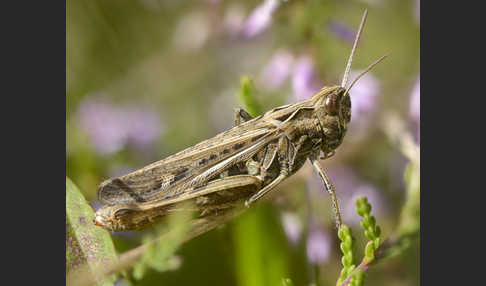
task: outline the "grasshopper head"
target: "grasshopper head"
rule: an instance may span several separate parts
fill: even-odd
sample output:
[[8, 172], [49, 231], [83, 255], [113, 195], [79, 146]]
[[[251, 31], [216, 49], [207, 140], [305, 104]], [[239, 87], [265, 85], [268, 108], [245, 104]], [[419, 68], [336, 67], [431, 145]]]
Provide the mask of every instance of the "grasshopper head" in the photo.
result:
[[330, 116], [337, 116], [343, 128], [345, 129], [349, 123], [351, 118], [351, 102], [350, 98], [349, 93], [347, 93], [345, 89], [341, 87], [336, 87], [332, 92], [328, 93], [324, 99], [324, 103], [323, 104], [325, 113]]
[[322, 130], [322, 143], [321, 147], [324, 153], [328, 153], [334, 150], [340, 145], [345, 134], [351, 118], [351, 102], [349, 94], [345, 89], [339, 86], [335, 86], [333, 87], [325, 88], [315, 95], [314, 98], [315, 113]]
[[351, 102], [349, 92], [350, 90], [357, 81], [387, 56], [385, 54], [369, 66], [354, 79], [347, 89], [344, 88], [347, 76], [346, 75], [341, 86], [336, 86], [324, 88], [312, 97], [313, 106], [320, 125], [322, 130], [322, 138], [321, 149], [326, 155], [336, 149], [341, 143], [346, 131], [351, 118]]

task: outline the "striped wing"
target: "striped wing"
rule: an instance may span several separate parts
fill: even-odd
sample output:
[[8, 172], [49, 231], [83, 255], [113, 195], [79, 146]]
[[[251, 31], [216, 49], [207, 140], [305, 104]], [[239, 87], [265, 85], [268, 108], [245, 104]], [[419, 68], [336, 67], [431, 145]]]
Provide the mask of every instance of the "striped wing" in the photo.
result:
[[138, 203], [172, 198], [183, 192], [197, 187], [236, 163], [246, 161], [263, 147], [280, 136], [281, 131], [273, 124], [268, 124], [273, 120], [283, 121], [290, 117], [299, 108], [309, 106], [311, 100], [305, 100], [294, 104], [278, 107], [258, 117], [243, 123], [200, 143], [124, 176], [107, 180], [100, 185], [97, 196], [102, 203], [112, 205]]
[[98, 197], [101, 202], [111, 205], [120, 204], [128, 204], [138, 202], [144, 202], [171, 197], [190, 187], [195, 187], [199, 184], [203, 183], [219, 172], [235, 163], [250, 157], [254, 154], [263, 146], [275, 138], [276, 128], [265, 127], [248, 129], [248, 124], [242, 124], [214, 137], [157, 162], [151, 164], [143, 168], [123, 176], [104, 181], [100, 186], [98, 192]]

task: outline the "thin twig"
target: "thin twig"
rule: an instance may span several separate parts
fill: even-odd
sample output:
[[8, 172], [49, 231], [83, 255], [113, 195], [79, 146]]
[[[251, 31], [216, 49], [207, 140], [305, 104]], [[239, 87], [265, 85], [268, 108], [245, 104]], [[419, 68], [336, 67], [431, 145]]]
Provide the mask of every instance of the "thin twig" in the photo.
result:
[[340, 286], [344, 286], [348, 285], [351, 280], [351, 279], [353, 276], [355, 274], [360, 270], [364, 272], [368, 269], [369, 266], [374, 260], [372, 262], [366, 263], [364, 258], [363, 260], [358, 267], [355, 268], [347, 277], [340, 285]]
[[348, 285], [352, 278], [357, 272], [361, 270], [361, 271], [366, 272], [371, 264], [376, 263], [380, 261], [384, 258], [386, 258], [390, 256], [388, 251], [393, 248], [400, 245], [405, 239], [409, 239], [415, 237], [418, 233], [406, 235], [400, 236], [402, 237], [388, 239], [382, 243], [376, 251], [374, 259], [372, 261], [366, 262], [365, 258], [363, 258], [362, 262], [352, 271], [340, 285], [340, 286], [344, 286]]
[[[100, 273], [96, 273], [96, 276], [106, 277], [130, 268], [141, 258], [147, 249], [148, 244], [171, 239], [174, 234], [170, 231], [163, 234], [156, 239], [133, 249], [125, 252], [119, 256], [117, 263], [111, 265], [101, 270]], [[215, 217], [213, 216], [209, 219], [204, 218], [196, 219], [193, 223], [191, 230], [181, 239], [181, 245], [189, 241], [198, 236], [226, 223], [232, 218], [240, 213], [243, 210], [237, 210], [235, 211], [225, 212]], [[70, 273], [67, 278], [67, 285], [76, 286], [87, 286], [97, 282], [94, 276], [90, 275], [86, 269], [82, 267], [82, 268], [74, 273]]]

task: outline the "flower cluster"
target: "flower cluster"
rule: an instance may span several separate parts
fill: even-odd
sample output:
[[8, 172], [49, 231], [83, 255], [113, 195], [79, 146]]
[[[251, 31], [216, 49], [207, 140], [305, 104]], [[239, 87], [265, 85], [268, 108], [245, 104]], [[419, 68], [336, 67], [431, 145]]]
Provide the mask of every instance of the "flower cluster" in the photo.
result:
[[314, 264], [318, 265], [324, 263], [326, 263], [329, 259], [331, 251], [331, 235], [322, 228], [313, 227], [310, 231], [307, 242], [307, 256], [309, 261]]
[[266, 0], [253, 10], [243, 25], [241, 30], [243, 35], [247, 37], [253, 37], [261, 33], [268, 28], [271, 23], [272, 18], [272, 14], [276, 11], [280, 4], [278, 0]]
[[[387, 210], [386, 203], [380, 195], [380, 190], [372, 184], [362, 179], [349, 167], [342, 165], [335, 165], [327, 170], [328, 175], [337, 191], [338, 200], [342, 211], [342, 220], [352, 225], [358, 225], [361, 218], [354, 212], [354, 203], [356, 199], [362, 196], [366, 196], [373, 205], [376, 213], [378, 217], [382, 216]], [[317, 175], [309, 176], [307, 183], [312, 196], [318, 196], [322, 198], [329, 199], [321, 180]]]
[[88, 97], [79, 105], [78, 116], [78, 121], [82, 130], [88, 137], [96, 152], [100, 154], [109, 154], [119, 151], [128, 144], [139, 149], [143, 149], [153, 144], [162, 131], [162, 123], [156, 112], [151, 109], [131, 106], [115, 106], [107, 100], [93, 97]]
[[420, 76], [418, 76], [410, 96], [409, 115], [415, 125], [417, 142], [420, 142]]
[[288, 212], [286, 212], [282, 214], [281, 218], [283, 227], [286, 235], [290, 242], [294, 245], [296, 245], [299, 241], [302, 230], [302, 224], [299, 218], [295, 214]]

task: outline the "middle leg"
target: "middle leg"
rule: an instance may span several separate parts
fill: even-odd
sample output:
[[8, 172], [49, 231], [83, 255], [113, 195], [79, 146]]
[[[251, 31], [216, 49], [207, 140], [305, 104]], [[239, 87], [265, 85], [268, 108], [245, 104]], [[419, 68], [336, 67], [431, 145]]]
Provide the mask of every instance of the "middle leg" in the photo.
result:
[[[291, 145], [287, 137], [283, 136], [279, 138], [277, 149], [276, 147], [273, 151], [270, 147], [271, 153], [269, 153], [267, 158], [274, 158], [278, 156], [278, 160], [280, 165], [280, 171], [278, 176], [272, 181], [262, 189], [255, 194], [246, 201], [245, 204], [248, 207], [255, 201], [259, 199], [265, 195], [269, 192], [282, 181], [289, 176], [289, 157], [288, 159], [290, 145]], [[264, 165], [269, 166], [271, 162], [269, 163], [264, 161]]]

